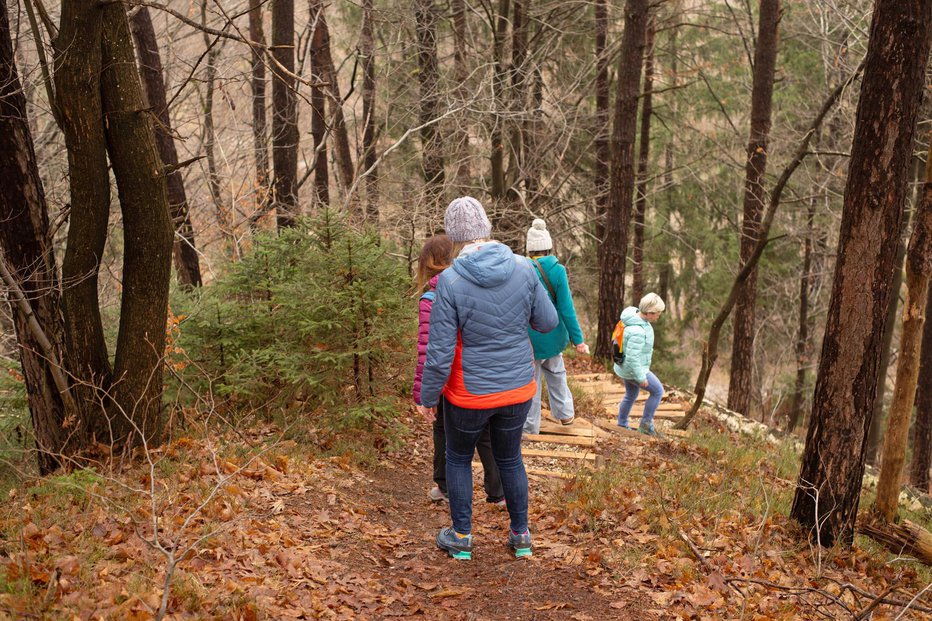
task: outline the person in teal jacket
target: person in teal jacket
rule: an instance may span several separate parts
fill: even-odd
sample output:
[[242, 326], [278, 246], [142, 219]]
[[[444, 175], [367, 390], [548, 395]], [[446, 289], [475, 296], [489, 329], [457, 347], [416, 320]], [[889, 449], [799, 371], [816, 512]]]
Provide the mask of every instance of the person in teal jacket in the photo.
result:
[[664, 393], [663, 387], [656, 375], [650, 371], [654, 341], [653, 324], [665, 309], [664, 301], [655, 293], [648, 293], [640, 301], [638, 307], [629, 307], [623, 310], [620, 318], [624, 325], [622, 349], [624, 359], [622, 365], [614, 364], [613, 371], [623, 379], [626, 391], [619, 408], [617, 425], [630, 430], [629, 421], [630, 413], [641, 388], [645, 388], [650, 392], [638, 428], [639, 432], [653, 436], [658, 436], [653, 421], [655, 412]]
[[577, 318], [565, 268], [551, 252], [553, 244], [544, 219], [535, 219], [527, 233], [526, 252], [556, 308], [559, 321], [558, 326], [550, 332], [542, 333], [529, 328], [528, 332], [534, 351], [537, 391], [530, 408], [524, 428], [526, 434], [536, 434], [540, 432], [541, 418], [541, 397], [542, 379], [546, 381], [552, 415], [564, 425], [571, 425], [575, 418], [573, 396], [567, 384], [567, 376], [562, 353], [571, 340], [578, 352], [585, 354], [589, 353]]

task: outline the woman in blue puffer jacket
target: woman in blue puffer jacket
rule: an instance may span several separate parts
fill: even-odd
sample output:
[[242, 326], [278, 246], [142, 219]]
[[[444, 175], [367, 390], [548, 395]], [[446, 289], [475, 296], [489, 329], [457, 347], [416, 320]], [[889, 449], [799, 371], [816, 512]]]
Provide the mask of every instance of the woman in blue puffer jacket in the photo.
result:
[[447, 460], [447, 488], [453, 526], [442, 529], [435, 540], [438, 546], [455, 558], [471, 559], [472, 476], [471, 459], [483, 428], [489, 427], [495, 460], [498, 465], [511, 522], [508, 542], [518, 557], [531, 555], [531, 538], [528, 527], [528, 502], [527, 477], [520, 451], [522, 431], [535, 390], [533, 353], [527, 332], [528, 325], [543, 333], [554, 329], [558, 323], [556, 310], [528, 261], [497, 241], [490, 241], [491, 225], [481, 204], [472, 197], [461, 197], [452, 201], [445, 212], [445, 232], [461, 249], [452, 266], [440, 275], [431, 312], [427, 353], [421, 383], [421, 413], [431, 420], [441, 395], [445, 397], [444, 420]]

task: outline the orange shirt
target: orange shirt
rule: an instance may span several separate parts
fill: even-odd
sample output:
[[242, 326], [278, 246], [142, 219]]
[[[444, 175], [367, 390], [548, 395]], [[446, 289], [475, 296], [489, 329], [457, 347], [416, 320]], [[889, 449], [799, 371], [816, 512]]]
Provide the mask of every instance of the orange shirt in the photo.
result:
[[444, 388], [443, 393], [447, 400], [458, 407], [472, 409], [489, 409], [522, 403], [531, 399], [535, 396], [537, 388], [533, 376], [529, 383], [517, 388], [499, 392], [477, 395], [470, 392], [465, 385], [462, 364], [462, 336], [458, 334], [455, 352], [450, 375]]

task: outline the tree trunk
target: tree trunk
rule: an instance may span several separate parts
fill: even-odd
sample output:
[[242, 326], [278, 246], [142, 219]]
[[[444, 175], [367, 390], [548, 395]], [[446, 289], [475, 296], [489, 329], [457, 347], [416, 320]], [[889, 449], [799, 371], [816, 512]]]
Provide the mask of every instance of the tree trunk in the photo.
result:
[[[48, 475], [61, 465], [69, 434], [65, 418], [71, 413], [66, 403], [68, 386], [63, 367], [63, 319], [60, 312], [56, 261], [49, 237], [47, 206], [36, 160], [32, 137], [27, 122], [26, 102], [14, 61], [6, 1], [0, 0], [0, 222], [0, 269], [7, 275], [7, 264], [11, 270], [11, 308], [35, 439], [39, 472]], [[14, 299], [13, 286], [23, 294], [18, 301]], [[76, 449], [76, 441], [68, 449]], [[65, 393], [56, 383], [64, 385]]]
[[924, 493], [932, 493], [932, 486], [930, 486], [930, 468], [932, 468], [932, 391], [928, 387], [932, 386], [932, 321], [928, 321], [929, 310], [932, 306], [932, 287], [930, 287], [926, 305], [927, 318], [923, 334], [918, 385], [924, 388], [916, 390], [916, 418], [913, 437], [913, 454], [910, 472], [910, 483]]
[[366, 222], [377, 228], [379, 220], [379, 200], [377, 172], [374, 168], [377, 158], [375, 147], [376, 136], [375, 125], [375, 113], [376, 92], [373, 27], [373, 0], [363, 0], [363, 23], [361, 37], [361, 54], [363, 58], [363, 85], [362, 89], [364, 130], [363, 131], [363, 170], [371, 170], [365, 179], [366, 193]]
[[[328, 70], [324, 50], [324, 29], [315, 27], [312, 36], [310, 56], [311, 70], [315, 85], [311, 89], [311, 107], [312, 113], [311, 128], [316, 156], [314, 169], [315, 181], [314, 187], [317, 204], [324, 207], [328, 207], [330, 202], [329, 189], [329, 175], [326, 143], [327, 139], [327, 125], [325, 115], [325, 101], [324, 86], [316, 86], [327, 80]], [[310, 17], [312, 25], [319, 23], [322, 4], [321, 0], [311, 0], [310, 9]]]
[[[201, 34], [206, 48], [205, 73], [204, 81], [205, 91], [203, 109], [203, 145], [206, 158], [208, 187], [215, 210], [218, 226], [228, 246], [226, 250], [232, 260], [239, 256], [239, 249], [234, 228], [232, 206], [227, 206], [224, 201], [220, 176], [218, 172], [215, 147], [216, 137], [214, 121], [214, 94], [216, 89], [217, 69], [216, 63], [220, 53], [219, 38], [212, 38], [206, 31]], [[207, 28], [207, 0], [201, 0], [201, 26]]]
[[254, 222], [268, 211], [270, 197], [266, 99], [266, 77], [264, 56], [261, 47], [265, 45], [262, 0], [249, 0], [249, 39], [257, 45], [252, 48], [251, 56], [252, 125], [256, 176], [256, 197], [255, 216], [250, 219]]
[[803, 252], [803, 262], [799, 282], [799, 294], [798, 331], [795, 349], [797, 369], [792, 400], [788, 417], [786, 433], [793, 433], [801, 417], [808, 369], [811, 364], [809, 325], [809, 295], [812, 288], [812, 253], [815, 213], [815, 197], [809, 200], [807, 208], [807, 221]]
[[[297, 203], [297, 153], [299, 138], [297, 126], [297, 111], [295, 97], [295, 81], [293, 77], [295, 65], [294, 54], [294, 0], [271, 0], [272, 36], [272, 55], [276, 62], [273, 66], [272, 95], [272, 131], [273, 153], [273, 201], [277, 214], [277, 225], [279, 229], [294, 226], [299, 211]], [[285, 69], [288, 73], [279, 70], [279, 66]]]
[[864, 467], [865, 446], [876, 389], [880, 348], [875, 335], [881, 332], [889, 299], [898, 234], [902, 220], [909, 160], [918, 109], [924, 87], [924, 74], [932, 31], [932, 4], [924, 0], [877, 0], [874, 9], [849, 165], [837, 255], [837, 261], [808, 434], [791, 516], [818, 535], [818, 542], [827, 547], [838, 541], [848, 544], [852, 541]]
[[645, 43], [646, 51], [644, 62], [644, 83], [641, 110], [640, 136], [636, 194], [633, 222], [632, 263], [633, 274], [631, 303], [636, 306], [645, 292], [645, 285], [643, 265], [644, 237], [648, 172], [650, 149], [650, 129], [652, 113], [652, 101], [654, 58], [655, 19], [651, 17], [648, 24]]
[[160, 441], [163, 357], [165, 342], [173, 231], [169, 212], [166, 182], [162, 174], [150, 115], [145, 113], [146, 105], [134, 59], [134, 53], [125, 8], [121, 3], [102, 6], [101, 98], [108, 149], [119, 194], [125, 240], [120, 321], [114, 367], [115, 382], [112, 391], [116, 407], [111, 423], [115, 443], [142, 444], [149, 446]]
[[542, 198], [540, 193], [541, 181], [541, 165], [542, 158], [539, 150], [543, 111], [543, 76], [539, 66], [535, 66], [531, 72], [533, 76], [531, 91], [531, 111], [529, 117], [525, 119], [523, 136], [524, 144], [524, 152], [523, 175], [528, 208], [534, 213], [538, 212], [538, 206]]
[[[511, 182], [506, 193], [509, 203], [516, 204], [520, 200], [517, 191], [526, 175], [525, 163], [526, 157], [524, 127], [521, 118], [527, 115], [527, 87], [529, 74], [527, 70], [528, 42], [528, 31], [527, 4], [530, 0], [512, 0], [512, 55], [510, 71], [510, 92], [511, 128], [509, 142], [509, 164], [506, 176]], [[517, 223], [519, 231], [523, 229], [521, 223]]]
[[609, 165], [611, 156], [609, 138], [610, 134], [609, 113], [610, 100], [609, 79], [609, 58], [606, 50], [608, 23], [606, 0], [595, 0], [594, 8], [595, 14], [595, 47], [596, 67], [595, 90], [595, 134], [594, 143], [595, 159], [593, 168], [594, 184], [596, 194], [594, 203], [595, 209], [595, 236], [599, 244], [605, 242], [605, 222], [607, 215], [609, 188]]
[[[333, 137], [333, 147], [336, 166], [337, 180], [343, 192], [348, 192], [353, 184], [355, 171], [352, 159], [343, 108], [343, 101], [340, 90], [338, 77], [332, 56], [330, 35], [325, 13], [326, 5], [320, 0], [310, 0], [309, 5], [311, 22], [313, 27], [311, 58], [312, 67], [316, 67], [320, 72], [318, 78], [323, 82], [330, 109], [330, 132]], [[365, 215], [353, 212], [353, 217], [361, 221]]]
[[504, 198], [505, 190], [503, 129], [502, 113], [504, 109], [504, 92], [507, 76], [505, 68], [505, 38], [507, 30], [510, 0], [499, 0], [498, 11], [494, 16], [491, 26], [493, 33], [493, 104], [492, 127], [490, 132], [491, 150], [490, 158], [491, 178], [491, 197], [496, 204]]
[[924, 187], [915, 213], [914, 224], [906, 259], [906, 276], [907, 292], [903, 312], [903, 325], [892, 401], [883, 446], [882, 459], [876, 499], [876, 510], [885, 522], [892, 522], [897, 514], [899, 496], [905, 465], [909, 425], [915, 399], [920, 363], [920, 349], [926, 317], [929, 280], [932, 275], [932, 157], [927, 157], [931, 152], [927, 156]]
[[[454, 67], [453, 71], [454, 89], [458, 103], [464, 102], [468, 96], [467, 84], [468, 70], [466, 64], [466, 9], [464, 0], [450, 0], [454, 51]], [[458, 124], [451, 137], [454, 145], [456, 194], [462, 194], [470, 183], [469, 148], [469, 132], [467, 127]]]
[[[436, 26], [438, 21], [437, 8], [433, 0], [417, 0], [415, 4], [415, 22], [417, 45], [418, 79], [421, 104], [420, 109], [420, 121], [422, 125], [439, 116], [440, 100], [437, 54]], [[430, 213], [439, 212], [443, 207], [445, 174], [442, 137], [435, 123], [420, 129], [422, 148], [422, 167], [425, 186], [424, 193]]]
[[[671, 133], [665, 146], [664, 159], [663, 187], [666, 194], [666, 207], [665, 222], [666, 230], [672, 230], [672, 220], [676, 207], [676, 201], [673, 171], [674, 167], [674, 134]], [[672, 262], [669, 257], [661, 267], [658, 285], [658, 293], [670, 308], [671, 285], [673, 270]], [[670, 32], [670, 88], [677, 88], [678, 72], [677, 56], [678, 52], [677, 39], [677, 28], [673, 27]], [[676, 112], [676, 104], [674, 100], [670, 104], [671, 112], [674, 119]]]
[[624, 299], [624, 281], [628, 239], [628, 228], [635, 185], [634, 148], [637, 125], [637, 106], [640, 93], [641, 75], [648, 17], [648, 0], [627, 0], [625, 7], [625, 23], [618, 69], [614, 122], [611, 150], [610, 190], [605, 235], [600, 250], [598, 337], [594, 354], [603, 359], [611, 358], [611, 333], [618, 319]]
[[[137, 57], [146, 100], [158, 122], [154, 127], [156, 144], [163, 167], [176, 168], [179, 162], [168, 109], [160, 54], [150, 14], [147, 7], [141, 5], [131, 18], [130, 25], [135, 44]], [[175, 235], [173, 254], [177, 280], [182, 290], [202, 286], [199, 262], [182, 174], [180, 170], [175, 169], [167, 175], [167, 183], [170, 209]]]
[[65, 325], [66, 365], [73, 382], [75, 400], [82, 419], [82, 428], [102, 441], [109, 436], [108, 426], [100, 407], [112, 373], [100, 315], [98, 292], [98, 274], [107, 234], [110, 204], [110, 185], [100, 92], [101, 56], [101, 10], [96, 0], [63, 0], [59, 34], [57, 38], [54, 79], [68, 158], [71, 208], [66, 248], [62, 265], [62, 306]]
[[899, 234], [895, 266], [891, 284], [891, 294], [887, 310], [881, 341], [881, 357], [877, 373], [877, 388], [868, 436], [865, 459], [867, 463], [876, 464], [878, 451], [882, 442], [886, 418], [884, 398], [886, 389], [887, 377], [892, 351], [892, 347], [899, 305], [899, 293], [901, 289], [903, 274], [903, 266], [906, 254], [907, 241], [906, 236], [909, 229], [907, 214]]
[[[769, 136], [771, 126], [772, 98], [777, 52], [780, 0], [762, 0], [760, 4], [759, 29], [755, 51], [751, 100], [751, 123], [747, 154], [742, 229], [740, 244], [740, 256], [742, 265], [748, 261], [760, 236], [760, 224], [764, 203], [763, 181], [766, 171]], [[739, 291], [735, 309], [730, 379], [727, 405], [729, 409], [749, 416], [751, 396], [760, 389], [754, 386], [753, 379], [756, 293], [757, 270], [753, 269]]]

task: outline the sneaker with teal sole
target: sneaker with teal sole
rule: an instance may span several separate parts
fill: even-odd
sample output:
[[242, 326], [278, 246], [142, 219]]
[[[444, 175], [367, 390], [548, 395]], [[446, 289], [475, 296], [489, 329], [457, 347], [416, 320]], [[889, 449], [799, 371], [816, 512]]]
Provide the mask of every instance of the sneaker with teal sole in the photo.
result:
[[472, 555], [473, 539], [471, 534], [462, 537], [458, 535], [452, 527], [446, 527], [441, 529], [436, 538], [436, 544], [440, 549], [445, 550], [452, 558], [460, 560], [471, 560]]
[[643, 424], [643, 423], [638, 426], [638, 432], [652, 437], [659, 438], [662, 436], [657, 432], [653, 423]]
[[514, 550], [516, 558], [528, 557], [532, 556], [532, 542], [530, 532], [526, 531], [522, 534], [517, 534], [509, 530], [508, 541], [508, 545]]

